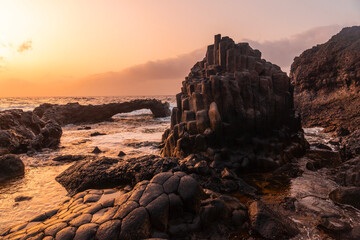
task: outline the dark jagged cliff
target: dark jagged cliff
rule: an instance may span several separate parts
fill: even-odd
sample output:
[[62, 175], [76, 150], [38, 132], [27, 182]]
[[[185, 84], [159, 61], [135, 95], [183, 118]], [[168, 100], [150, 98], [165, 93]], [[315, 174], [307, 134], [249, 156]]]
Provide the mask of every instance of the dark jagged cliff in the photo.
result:
[[[257, 142], [254, 138], [261, 136], [261, 141], [265, 141], [264, 137], [277, 138], [272, 140], [273, 144], [281, 142], [280, 146], [276, 149], [280, 152], [292, 142], [291, 137], [301, 129], [300, 121], [293, 108], [293, 88], [287, 75], [276, 65], [261, 59], [261, 51], [252, 49], [247, 43], [235, 43], [231, 38], [215, 35], [215, 44], [208, 46], [205, 59], [196, 63], [183, 83], [181, 93], [177, 94], [177, 106], [173, 109], [171, 117], [171, 128], [164, 133], [163, 140], [165, 144], [162, 152], [164, 156], [184, 157], [191, 153], [203, 153], [211, 157], [217, 156], [217, 150], [226, 147], [236, 149], [245, 148], [246, 144]], [[271, 142], [257, 144], [263, 147]], [[272, 156], [274, 160], [279, 157]]]
[[360, 25], [343, 29], [326, 43], [314, 47], [305, 51], [298, 57], [296, 57], [291, 67], [290, 77], [295, 85], [295, 106], [301, 112], [303, 125], [308, 127], [313, 126], [321, 126], [326, 128], [326, 131], [336, 131], [341, 135], [351, 132], [359, 128], [360, 124]]

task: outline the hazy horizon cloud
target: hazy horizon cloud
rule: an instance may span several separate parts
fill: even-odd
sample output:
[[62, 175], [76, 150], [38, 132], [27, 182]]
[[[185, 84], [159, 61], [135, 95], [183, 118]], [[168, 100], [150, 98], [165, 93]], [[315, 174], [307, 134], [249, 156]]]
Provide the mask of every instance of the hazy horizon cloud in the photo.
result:
[[79, 92], [82, 96], [87, 94], [94, 95], [154, 95], [154, 93], [160, 94], [174, 94], [179, 90], [182, 81], [188, 73], [191, 67], [198, 61], [202, 60], [205, 55], [206, 47], [192, 51], [192, 52], [180, 55], [176, 57], [153, 61], [150, 61], [145, 63], [132, 66], [116, 72], [108, 72], [90, 75], [76, 83], [74, 93]]

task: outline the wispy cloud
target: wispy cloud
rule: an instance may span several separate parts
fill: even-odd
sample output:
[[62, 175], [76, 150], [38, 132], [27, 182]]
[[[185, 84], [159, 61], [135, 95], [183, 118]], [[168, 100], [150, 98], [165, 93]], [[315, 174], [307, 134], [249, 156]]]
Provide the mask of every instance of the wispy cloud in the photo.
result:
[[32, 40], [29, 40], [24, 42], [18, 47], [17, 51], [20, 53], [25, 52], [23, 51], [31, 50], [32, 48]]
[[315, 45], [323, 43], [330, 39], [331, 36], [339, 32], [344, 26], [336, 25], [331, 25], [329, 26], [325, 26], [313, 28], [295, 35], [285, 38], [273, 41], [268, 41], [260, 42], [247, 39], [241, 40], [248, 42], [254, 48], [259, 49], [262, 53], [262, 57], [267, 60], [272, 62], [280, 66], [283, 70], [288, 71], [289, 70], [294, 58], [299, 55], [305, 50]]

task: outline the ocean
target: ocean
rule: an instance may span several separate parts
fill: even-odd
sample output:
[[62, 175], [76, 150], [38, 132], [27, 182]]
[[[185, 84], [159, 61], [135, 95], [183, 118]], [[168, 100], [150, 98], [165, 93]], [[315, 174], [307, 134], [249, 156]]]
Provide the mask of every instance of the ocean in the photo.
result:
[[[127, 154], [124, 158], [136, 157], [147, 154], [159, 154], [159, 150], [158, 146], [161, 140], [162, 133], [170, 126], [170, 117], [160, 118], [153, 118], [150, 110], [144, 109], [113, 116], [113, 121], [103, 122], [94, 124], [76, 125], [71, 124], [63, 127], [63, 133], [60, 145], [57, 150], [44, 149], [43, 151], [31, 156], [24, 154], [19, 155], [25, 165], [25, 176], [5, 183], [0, 185], [0, 231], [7, 227], [27, 220], [36, 215], [54, 208], [68, 197], [66, 191], [60, 184], [56, 182], [55, 177], [71, 165], [73, 163], [60, 164], [51, 160], [55, 157], [68, 154], [76, 155], [80, 154], [85, 155], [89, 154], [96, 146], [103, 151], [99, 156], [116, 157], [121, 150]], [[102, 104], [128, 101], [136, 99], [155, 98], [159, 100], [166, 101], [170, 103], [172, 109], [176, 103], [175, 96], [133, 96], [129, 97], [70, 97], [14, 98], [0, 98], [0, 111], [11, 109], [21, 109], [25, 111], [31, 111], [36, 107], [43, 103], [62, 104], [77, 102], [84, 105], [91, 104], [95, 105]], [[33, 197], [27, 201], [15, 202], [15, 198], [20, 196]], [[96, 132], [102, 133], [106, 135], [103, 135], [91, 137], [90, 134]], [[83, 130], [78, 130], [85, 126], [91, 129]]]

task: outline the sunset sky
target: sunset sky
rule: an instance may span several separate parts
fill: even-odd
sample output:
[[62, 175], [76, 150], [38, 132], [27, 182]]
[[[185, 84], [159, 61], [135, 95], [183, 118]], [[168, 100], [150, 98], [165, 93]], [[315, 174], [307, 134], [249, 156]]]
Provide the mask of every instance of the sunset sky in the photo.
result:
[[253, 47], [263, 52], [263, 57], [288, 71], [294, 57], [309, 47], [326, 41], [345, 26], [360, 25], [360, 0], [278, 0], [274, 1], [260, 0], [215, 1], [195, 0], [139, 0], [135, 1], [103, 0], [0, 0], [0, 97], [20, 96], [131, 95], [143, 95], [174, 94], [178, 92], [182, 81], [192, 65], [203, 58], [206, 46], [213, 43], [213, 35], [218, 33], [229, 36], [237, 42], [246, 41]]

